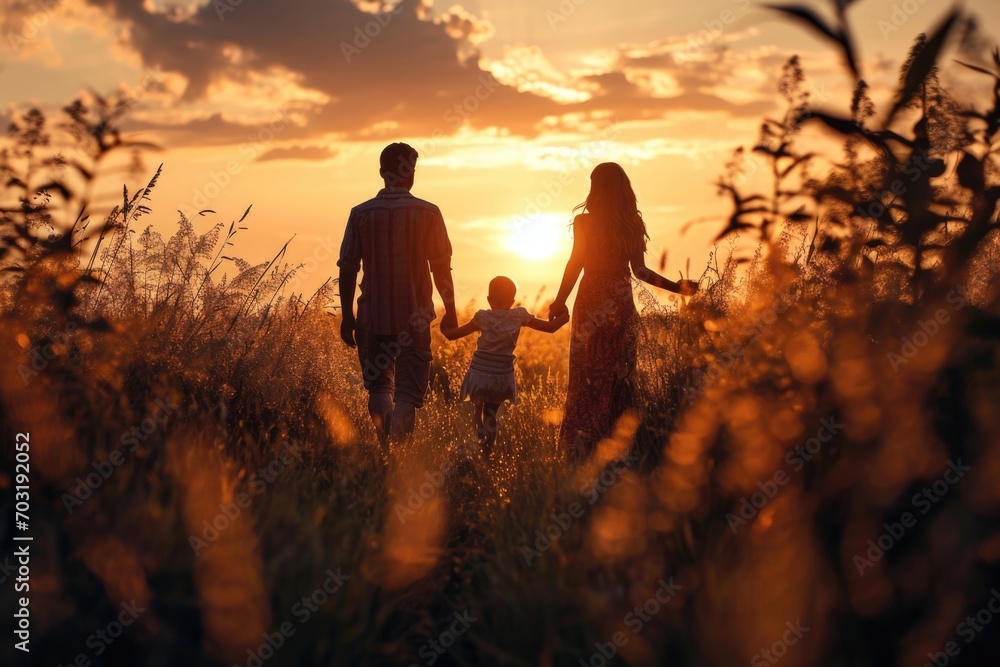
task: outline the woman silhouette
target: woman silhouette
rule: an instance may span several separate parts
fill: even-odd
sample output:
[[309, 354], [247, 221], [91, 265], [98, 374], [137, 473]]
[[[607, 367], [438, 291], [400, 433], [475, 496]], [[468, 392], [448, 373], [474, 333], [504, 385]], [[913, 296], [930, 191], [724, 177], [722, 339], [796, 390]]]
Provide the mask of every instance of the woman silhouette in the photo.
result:
[[644, 258], [648, 236], [630, 181], [621, 166], [615, 163], [601, 163], [591, 173], [591, 188], [585, 202], [573, 210], [584, 209], [573, 221], [573, 248], [557, 295], [550, 308], [550, 318], [568, 312], [565, 302], [583, 271], [572, 317], [569, 384], [560, 436], [560, 446], [571, 458], [580, 459], [588, 455], [600, 439], [610, 435], [618, 418], [635, 403], [634, 377], [637, 353], [638, 314], [633, 300], [631, 276], [657, 287], [686, 295], [697, 292], [697, 283], [687, 280], [671, 281], [646, 267]]

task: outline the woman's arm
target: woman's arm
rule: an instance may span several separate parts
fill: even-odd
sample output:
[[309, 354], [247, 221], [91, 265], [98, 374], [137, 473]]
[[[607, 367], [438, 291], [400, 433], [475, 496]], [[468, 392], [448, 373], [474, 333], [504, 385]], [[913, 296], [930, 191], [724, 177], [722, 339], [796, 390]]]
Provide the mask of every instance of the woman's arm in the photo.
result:
[[574, 225], [573, 246], [570, 257], [566, 265], [560, 287], [556, 297], [549, 309], [550, 319], [569, 312], [565, 304], [577, 281], [583, 268], [584, 239], [579, 222], [581, 216], [577, 216]]
[[636, 278], [655, 287], [688, 296], [694, 294], [698, 289], [698, 284], [692, 280], [671, 281], [645, 265], [644, 253], [638, 252], [630, 261], [631, 268]]
[[449, 340], [455, 340], [462, 338], [480, 330], [480, 328], [475, 321], [471, 321], [457, 328], [447, 327], [442, 324], [441, 329], [442, 334]]
[[549, 320], [544, 320], [534, 317], [523, 325], [525, 326], [540, 331], [548, 333], [552, 333], [556, 331], [566, 324], [569, 320], [569, 313], [564, 313]]

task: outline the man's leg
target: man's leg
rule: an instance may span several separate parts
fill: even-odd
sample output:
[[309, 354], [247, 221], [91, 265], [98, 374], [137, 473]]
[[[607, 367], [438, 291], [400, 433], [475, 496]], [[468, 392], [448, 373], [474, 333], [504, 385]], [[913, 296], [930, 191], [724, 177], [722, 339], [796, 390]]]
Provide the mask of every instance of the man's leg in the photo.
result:
[[394, 442], [400, 442], [406, 440], [413, 432], [415, 421], [415, 411], [417, 406], [404, 397], [400, 397], [391, 411], [391, 430], [390, 434]]
[[387, 442], [389, 434], [393, 409], [393, 397], [395, 368], [394, 360], [380, 352], [379, 337], [358, 329], [356, 336], [365, 389], [369, 392], [368, 410], [383, 450], [386, 454]]
[[389, 435], [389, 427], [392, 422], [393, 410], [392, 394], [388, 392], [381, 391], [369, 393], [368, 410], [373, 423], [379, 438], [380, 443], [385, 449]]
[[391, 438], [395, 441], [401, 441], [409, 438], [414, 429], [416, 408], [422, 408], [425, 395], [429, 384], [431, 355], [430, 346], [430, 329], [423, 331], [412, 332], [410, 344], [403, 348], [396, 359], [395, 376], [394, 407], [391, 426]]

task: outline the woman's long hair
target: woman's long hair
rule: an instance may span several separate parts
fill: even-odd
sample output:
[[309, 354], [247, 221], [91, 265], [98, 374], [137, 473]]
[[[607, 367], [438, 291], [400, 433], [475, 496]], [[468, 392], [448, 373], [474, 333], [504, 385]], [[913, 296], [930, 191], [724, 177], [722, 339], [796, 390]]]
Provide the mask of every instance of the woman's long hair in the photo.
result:
[[646, 243], [649, 238], [641, 213], [637, 207], [637, 199], [628, 177], [622, 167], [616, 163], [608, 162], [596, 166], [591, 175], [591, 187], [585, 202], [574, 208], [574, 214], [581, 209], [594, 215], [601, 222], [595, 233], [602, 235], [604, 239], [619, 248], [630, 258], [639, 253], [645, 253]]

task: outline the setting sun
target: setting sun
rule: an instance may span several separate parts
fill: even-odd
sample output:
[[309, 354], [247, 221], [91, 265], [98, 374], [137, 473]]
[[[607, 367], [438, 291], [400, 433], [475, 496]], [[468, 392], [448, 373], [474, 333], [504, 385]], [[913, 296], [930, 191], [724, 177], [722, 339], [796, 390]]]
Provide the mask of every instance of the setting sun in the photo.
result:
[[565, 216], [558, 214], [540, 214], [532, 216], [519, 218], [512, 223], [507, 240], [507, 248], [522, 258], [537, 261], [550, 259], [570, 244], [570, 239]]

